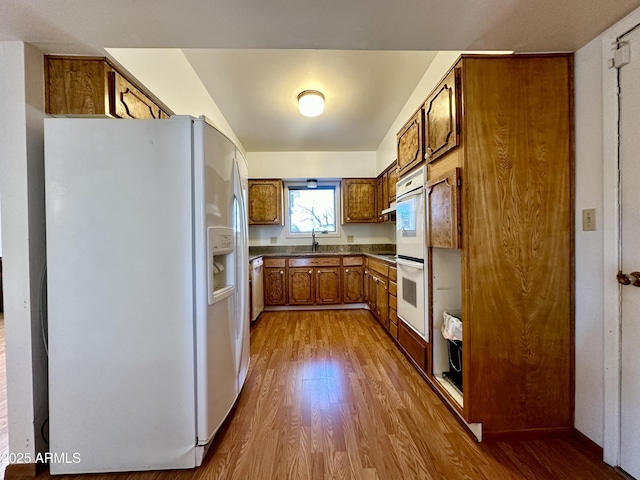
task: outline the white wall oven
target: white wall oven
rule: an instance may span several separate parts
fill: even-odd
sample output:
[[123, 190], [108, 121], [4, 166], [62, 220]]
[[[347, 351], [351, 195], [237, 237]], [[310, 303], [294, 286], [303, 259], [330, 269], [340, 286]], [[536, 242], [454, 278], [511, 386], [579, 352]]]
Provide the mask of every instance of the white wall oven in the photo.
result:
[[396, 239], [398, 287], [398, 317], [426, 340], [429, 341], [429, 334], [427, 318], [425, 311], [426, 299], [426, 270], [425, 266], [426, 250], [426, 237], [425, 226], [426, 222], [425, 207], [425, 168], [421, 167], [399, 180], [396, 186]]

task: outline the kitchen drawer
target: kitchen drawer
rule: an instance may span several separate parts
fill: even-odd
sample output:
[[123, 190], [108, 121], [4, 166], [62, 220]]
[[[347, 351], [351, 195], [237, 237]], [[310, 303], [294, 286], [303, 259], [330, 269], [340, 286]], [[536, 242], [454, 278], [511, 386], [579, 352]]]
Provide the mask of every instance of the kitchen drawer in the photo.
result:
[[426, 342], [401, 321], [398, 323], [398, 341], [408, 355], [419, 367], [422, 371], [427, 372], [427, 349]]
[[374, 271], [388, 279], [389, 273], [389, 265], [381, 260], [370, 258], [369, 261], [369, 269]]
[[397, 296], [397, 283], [390, 278], [389, 279], [389, 294], [395, 296]]
[[267, 268], [284, 268], [285, 266], [285, 259], [283, 258], [264, 258], [264, 267]]
[[390, 306], [389, 315], [390, 323], [393, 324], [397, 325], [398, 324], [397, 311], [394, 306], [392, 309]]
[[[395, 293], [389, 295], [389, 306], [397, 311], [397, 298], [395, 294]], [[391, 293], [391, 288], [389, 288], [389, 292]], [[395, 286], [395, 284], [390, 284], [390, 286], [393, 285]]]
[[305, 258], [290, 258], [288, 261], [288, 267], [323, 267], [340, 266], [340, 258], [334, 257], [326, 258], [328, 257], [309, 257]]
[[394, 339], [397, 339], [398, 337], [398, 326], [392, 322], [390, 322], [389, 327], [389, 331], [391, 335]]
[[389, 280], [393, 282], [397, 282], [397, 267], [395, 266], [390, 266], [389, 269]]
[[348, 266], [362, 266], [364, 263], [364, 258], [361, 256], [346, 256], [344, 257], [343, 258], [343, 266], [347, 267]]

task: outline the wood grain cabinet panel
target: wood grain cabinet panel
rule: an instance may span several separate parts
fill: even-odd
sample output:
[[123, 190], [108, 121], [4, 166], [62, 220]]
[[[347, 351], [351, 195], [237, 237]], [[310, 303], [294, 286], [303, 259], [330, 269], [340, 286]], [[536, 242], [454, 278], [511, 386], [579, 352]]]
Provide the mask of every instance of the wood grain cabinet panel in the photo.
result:
[[388, 290], [388, 278], [384, 277], [378, 277], [376, 284], [377, 289], [376, 304], [376, 313], [379, 321], [383, 324], [388, 331], [389, 328], [389, 313]]
[[109, 73], [109, 78], [110, 88], [115, 93], [110, 96], [110, 112], [113, 116], [121, 118], [140, 119], [165, 119], [169, 116], [144, 93], [119, 73], [115, 71]]
[[268, 266], [267, 258], [264, 262], [264, 304], [270, 306], [283, 306], [287, 304], [287, 292], [284, 259], [281, 260], [281, 266]]
[[342, 303], [342, 292], [341, 269], [338, 267], [324, 267], [315, 269], [315, 278], [316, 304], [320, 305], [327, 304], [338, 304]]
[[377, 223], [379, 218], [377, 206], [377, 180], [370, 178], [350, 178], [341, 180], [342, 204], [343, 211], [342, 220], [343, 223]]
[[376, 179], [376, 199], [378, 219], [378, 223], [385, 222], [383, 213], [382, 215], [382, 210], [386, 208], [385, 204], [384, 189], [385, 191], [384, 184], [385, 184], [384, 179], [384, 173]]
[[388, 189], [387, 187], [389, 203], [396, 201], [396, 186], [398, 179], [398, 166], [396, 160], [389, 169], [388, 178]]
[[363, 291], [364, 301], [370, 309], [371, 304], [370, 281], [369, 281], [371, 274], [367, 266], [365, 264], [363, 275]]
[[423, 125], [423, 116], [424, 112], [422, 107], [403, 127], [397, 134], [397, 163], [399, 176], [403, 176], [424, 160]]
[[442, 177], [427, 181], [428, 215], [427, 243], [428, 247], [460, 248], [461, 244], [460, 193], [461, 181], [459, 168], [455, 168]]
[[423, 372], [427, 372], [427, 353], [428, 351], [426, 342], [401, 321], [398, 322], [397, 340], [407, 354]]
[[344, 288], [343, 293], [343, 297], [344, 303], [360, 303], [364, 301], [364, 266], [349, 266], [345, 265], [343, 271], [343, 284]]
[[283, 220], [283, 181], [280, 179], [249, 179], [248, 188], [248, 221], [249, 225], [284, 225]]
[[315, 298], [315, 286], [313, 269], [306, 267], [296, 267], [288, 269], [289, 301], [289, 305], [313, 305]]
[[458, 90], [457, 86], [459, 74], [459, 69], [454, 68], [427, 99], [424, 106], [424, 131], [425, 155], [428, 162], [432, 162], [459, 144], [459, 129], [457, 108], [459, 103], [457, 100]]
[[559, 55], [513, 56], [498, 59], [464, 58], [462, 81], [465, 109], [462, 140], [465, 153], [463, 168], [463, 259], [467, 275], [464, 281], [468, 293], [463, 300], [465, 339], [463, 366], [469, 373], [464, 375], [465, 413], [471, 421], [482, 421], [486, 432], [572, 429], [573, 395], [572, 348], [573, 344], [572, 207], [572, 98], [572, 55]]
[[[425, 143], [429, 152], [428, 198], [428, 243], [432, 260], [432, 280], [447, 278], [452, 272], [436, 270], [451, 267], [460, 278], [459, 292], [448, 307], [441, 296], [431, 319], [433, 353], [445, 351], [435, 347], [444, 309], [461, 310], [464, 336], [462, 362], [463, 405], [455, 402], [435, 376], [447, 371], [448, 366], [427, 372], [433, 384], [468, 423], [481, 423], [483, 439], [568, 433], [573, 429], [573, 342], [573, 200], [572, 196], [573, 174], [573, 58], [571, 54], [497, 56], [463, 55], [425, 102]], [[431, 352], [399, 321], [398, 341], [419, 366], [424, 352]], [[459, 253], [433, 247], [460, 248]], [[440, 355], [431, 362], [445, 364]]]
[[105, 57], [64, 56], [47, 55], [44, 57], [45, 67], [45, 112], [54, 115], [102, 115], [120, 118], [155, 119], [167, 119], [172, 113], [165, 106], [160, 106], [144, 88], [125, 76]]

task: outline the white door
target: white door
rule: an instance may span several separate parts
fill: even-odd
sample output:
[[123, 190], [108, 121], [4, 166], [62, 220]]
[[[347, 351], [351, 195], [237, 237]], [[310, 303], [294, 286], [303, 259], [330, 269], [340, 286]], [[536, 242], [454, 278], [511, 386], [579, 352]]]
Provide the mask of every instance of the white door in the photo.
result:
[[640, 186], [640, 27], [625, 35], [621, 40], [629, 43], [632, 61], [619, 69], [620, 100], [620, 269], [619, 280], [622, 286], [620, 290], [621, 316], [621, 411], [620, 466], [633, 477], [640, 478], [640, 408], [640, 314], [640, 234], [640, 213], [638, 193]]

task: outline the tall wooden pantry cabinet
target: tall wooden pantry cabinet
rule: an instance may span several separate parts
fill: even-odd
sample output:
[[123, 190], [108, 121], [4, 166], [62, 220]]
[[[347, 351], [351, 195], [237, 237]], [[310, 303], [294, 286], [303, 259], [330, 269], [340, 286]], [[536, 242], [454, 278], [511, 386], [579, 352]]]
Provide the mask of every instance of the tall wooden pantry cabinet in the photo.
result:
[[[574, 340], [573, 315], [573, 66], [571, 54], [491, 56], [463, 55], [424, 102], [424, 160], [427, 165], [427, 192], [429, 287], [431, 326], [431, 364], [427, 366], [427, 378], [478, 436], [490, 439], [569, 433], [573, 425]], [[462, 321], [463, 337], [461, 352], [454, 350], [441, 333], [444, 312], [456, 311]], [[461, 389], [453, 388], [446, 378], [452, 367], [450, 357], [462, 354]]]

